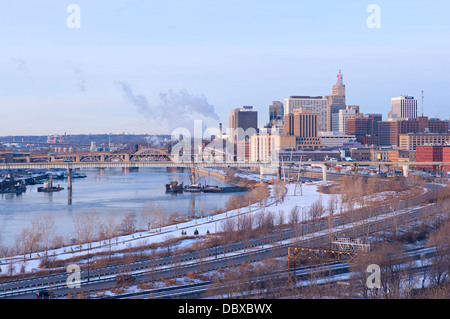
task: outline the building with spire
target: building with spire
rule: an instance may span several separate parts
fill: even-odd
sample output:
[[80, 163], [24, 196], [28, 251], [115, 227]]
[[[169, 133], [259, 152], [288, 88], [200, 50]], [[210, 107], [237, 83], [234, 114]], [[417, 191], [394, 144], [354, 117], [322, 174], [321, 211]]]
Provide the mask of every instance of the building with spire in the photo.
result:
[[339, 69], [339, 73], [337, 76], [337, 80], [336, 84], [332, 88], [332, 95], [324, 97], [328, 100], [328, 114], [327, 131], [339, 132], [339, 110], [346, 110], [345, 86], [343, 83], [343, 75]]

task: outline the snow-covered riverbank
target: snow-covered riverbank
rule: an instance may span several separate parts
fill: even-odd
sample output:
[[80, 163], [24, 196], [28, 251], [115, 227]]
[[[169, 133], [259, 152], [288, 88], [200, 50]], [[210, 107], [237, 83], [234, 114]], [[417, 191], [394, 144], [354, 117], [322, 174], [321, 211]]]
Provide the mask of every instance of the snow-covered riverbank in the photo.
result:
[[[262, 207], [258, 204], [254, 204], [244, 208], [229, 211], [212, 216], [208, 216], [148, 231], [137, 232], [129, 235], [120, 236], [112, 240], [112, 246], [109, 245], [109, 240], [93, 242], [89, 250], [90, 256], [100, 253], [105, 253], [118, 252], [126, 249], [153, 244], [161, 243], [170, 239], [178, 238], [183, 239], [182, 231], [189, 236], [193, 236], [195, 231], [199, 233], [198, 239], [179, 240], [177, 248], [181, 248], [188, 247], [197, 241], [203, 239], [202, 235], [211, 234], [222, 231], [222, 223], [229, 218], [234, 218], [239, 215], [246, 214], [256, 214], [269, 211], [278, 214], [282, 213], [285, 215], [284, 220], [287, 221], [289, 212], [294, 208], [298, 206], [299, 220], [307, 220], [307, 208], [321, 198], [325, 206], [333, 195], [317, 193], [318, 186], [323, 185], [324, 182], [313, 183], [303, 184], [301, 187], [297, 184], [286, 184], [286, 195], [283, 202], [275, 200], [273, 188], [266, 204]], [[44, 251], [32, 253], [31, 257], [27, 254], [24, 261], [23, 255], [6, 258], [2, 258], [0, 264], [1, 274], [6, 274], [10, 273], [10, 266], [14, 269], [13, 273], [17, 274], [23, 271], [27, 273], [39, 271], [41, 260], [45, 254]], [[86, 256], [88, 251], [88, 244], [83, 244], [80, 249], [79, 245], [68, 246], [50, 250], [48, 252], [48, 256], [58, 260], [66, 260], [75, 257]]]

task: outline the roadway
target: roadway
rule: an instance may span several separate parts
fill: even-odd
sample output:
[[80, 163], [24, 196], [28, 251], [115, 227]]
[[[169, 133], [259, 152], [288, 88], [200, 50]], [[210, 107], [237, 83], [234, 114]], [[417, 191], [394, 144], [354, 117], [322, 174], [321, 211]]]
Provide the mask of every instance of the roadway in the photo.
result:
[[190, 168], [194, 167], [203, 168], [214, 168], [233, 167], [237, 168], [260, 167], [270, 167], [274, 168], [283, 167], [289, 168], [295, 165], [310, 166], [326, 166], [331, 164], [339, 166], [345, 165], [358, 166], [391, 166], [404, 167], [427, 166], [450, 166], [450, 162], [402, 162], [398, 161], [394, 162], [390, 161], [353, 161], [349, 162], [341, 161], [286, 161], [282, 162], [278, 161], [258, 161], [254, 162], [224, 161], [217, 161], [213, 162], [209, 161], [143, 161], [102, 161], [80, 162], [70, 161], [72, 162], [46, 162], [24, 163], [0, 163], [0, 169], [62, 169], [101, 168], [119, 167], [126, 168], [153, 167], [171, 167]]

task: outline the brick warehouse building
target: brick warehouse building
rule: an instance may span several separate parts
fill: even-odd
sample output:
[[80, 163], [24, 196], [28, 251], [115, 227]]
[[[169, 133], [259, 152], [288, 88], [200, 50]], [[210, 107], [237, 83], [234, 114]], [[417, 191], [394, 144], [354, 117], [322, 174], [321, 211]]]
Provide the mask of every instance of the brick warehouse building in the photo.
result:
[[[429, 145], [425, 146], [416, 146], [416, 162], [450, 162], [450, 145]], [[417, 167], [425, 170], [432, 171], [436, 172], [437, 168], [431, 165], [418, 165]], [[443, 165], [442, 170], [446, 171], [450, 171], [450, 165]]]

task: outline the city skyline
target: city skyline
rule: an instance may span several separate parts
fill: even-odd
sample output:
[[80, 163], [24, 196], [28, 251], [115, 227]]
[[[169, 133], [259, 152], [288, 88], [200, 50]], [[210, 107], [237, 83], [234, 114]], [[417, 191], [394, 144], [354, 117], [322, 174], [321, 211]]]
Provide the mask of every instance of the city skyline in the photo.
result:
[[123, 1], [113, 4], [103, 1], [73, 1], [80, 9], [81, 28], [69, 28], [66, 20], [72, 15], [67, 10], [71, 2], [43, 1], [32, 3], [23, 0], [3, 5], [0, 14], [0, 35], [3, 41], [0, 62], [2, 71], [0, 102], [3, 120], [0, 135], [29, 135], [114, 133], [163, 134], [194, 119], [205, 120], [206, 125], [216, 127], [219, 122], [227, 123], [230, 110], [251, 104], [259, 114], [258, 123], [260, 128], [269, 121], [269, 105], [295, 95], [329, 96], [339, 70], [344, 74], [347, 105], [360, 105], [362, 113], [382, 113], [385, 120], [390, 109], [391, 98], [407, 94], [416, 98], [421, 112], [420, 93], [424, 91], [424, 116], [449, 119], [446, 90], [450, 82], [449, 42], [450, 24], [445, 16], [450, 4], [442, 1], [419, 1], [375, 2], [381, 10], [381, 28], [369, 28], [367, 21], [371, 14], [367, 10], [371, 2], [351, 1], [340, 3], [329, 1], [314, 4], [285, 1], [276, 4], [266, 1], [212, 3], [205, 1]]

